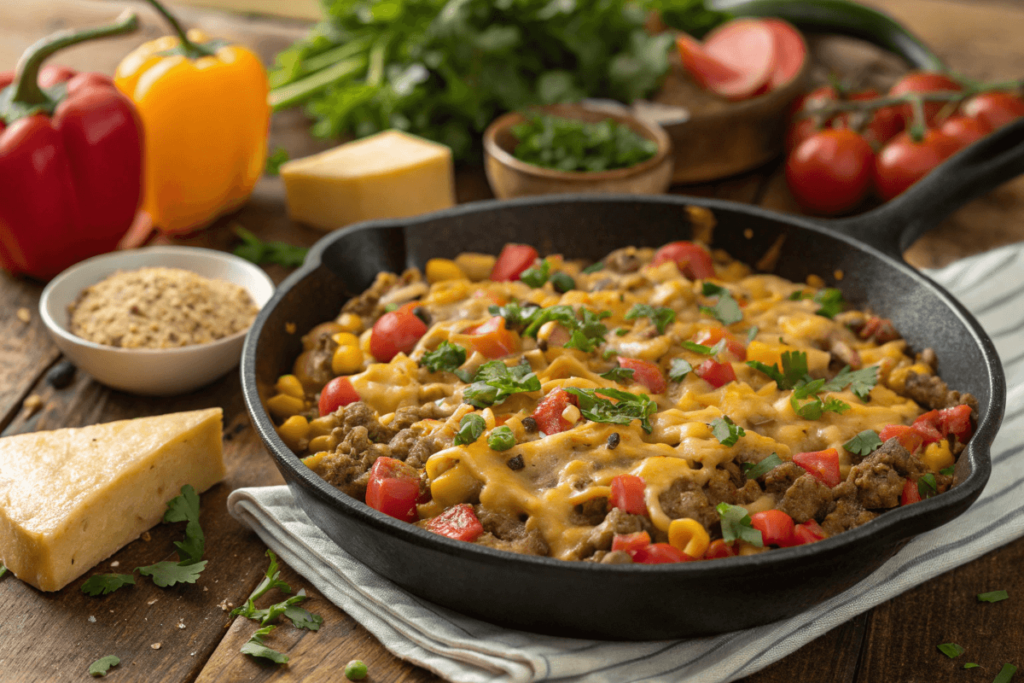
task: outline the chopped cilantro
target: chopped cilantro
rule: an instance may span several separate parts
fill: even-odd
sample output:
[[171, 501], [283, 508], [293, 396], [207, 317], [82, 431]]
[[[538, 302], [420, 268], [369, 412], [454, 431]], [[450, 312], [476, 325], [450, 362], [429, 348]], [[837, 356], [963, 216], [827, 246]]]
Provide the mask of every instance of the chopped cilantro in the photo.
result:
[[231, 616], [240, 616], [260, 622], [261, 626], [266, 626], [278, 619], [282, 614], [291, 621], [296, 628], [318, 631], [323, 621], [321, 616], [309, 612], [297, 605], [308, 599], [304, 589], [283, 601], [264, 609], [255, 608], [254, 602], [266, 593], [275, 588], [286, 594], [290, 594], [292, 590], [288, 584], [281, 580], [276, 557], [272, 551], [268, 549], [267, 554], [270, 560], [265, 577], [249, 597], [243, 606], [232, 610]]
[[976, 663], [970, 662], [968, 662], [964, 664], [963, 668], [966, 669], [977, 668], [979, 665]]
[[133, 574], [106, 573], [93, 575], [82, 584], [81, 591], [87, 595], [94, 596], [106, 595], [111, 593], [126, 585], [135, 585], [135, 579]]
[[515, 437], [510, 427], [503, 425], [494, 428], [489, 435], [487, 441], [490, 448], [496, 451], [505, 451], [515, 446], [516, 442]]
[[235, 248], [233, 254], [256, 264], [264, 264], [273, 263], [288, 268], [294, 268], [301, 266], [309, 249], [277, 241], [264, 242], [251, 232], [238, 225], [234, 225], [233, 230], [243, 243]]
[[919, 494], [923, 500], [934, 496], [938, 494], [937, 485], [935, 475], [929, 472], [921, 476], [918, 480], [917, 485]]
[[820, 307], [816, 312], [816, 314], [832, 319], [843, 310], [845, 303], [841, 291], [834, 288], [824, 288], [814, 295], [813, 299]]
[[420, 361], [421, 365], [428, 368], [431, 372], [446, 371], [453, 371], [465, 362], [467, 355], [466, 349], [460, 345], [443, 340], [435, 350], [425, 353]]
[[774, 452], [756, 464], [752, 463], [742, 463], [741, 467], [746, 478], [750, 480], [755, 480], [782, 464], [782, 459]]
[[267, 155], [265, 169], [265, 174], [273, 176], [279, 175], [281, 165], [289, 160], [289, 154], [284, 148], [277, 146], [274, 150]]
[[505, 319], [507, 328], [512, 329], [517, 329], [529, 325], [533, 319], [542, 309], [538, 306], [531, 304], [524, 306], [515, 301], [511, 301], [503, 307], [492, 305], [488, 307], [488, 311], [492, 316], [499, 315]]
[[781, 354], [782, 370], [780, 371], [777, 364], [769, 366], [759, 361], [747, 361], [747, 365], [767, 375], [776, 382], [780, 390], [792, 389], [809, 380], [808, 374], [807, 353], [799, 351], [788, 351]]
[[738, 303], [727, 290], [723, 290], [714, 306], [701, 306], [700, 311], [715, 318], [723, 324], [727, 326], [740, 321], [744, 318]]
[[620, 383], [625, 383], [633, 379], [634, 370], [617, 366], [600, 375], [603, 378]]
[[95, 661], [89, 666], [88, 673], [94, 677], [105, 677], [110, 668], [114, 667], [120, 664], [120, 660], [117, 656], [109, 655]]
[[523, 332], [525, 336], [535, 337], [541, 326], [547, 322], [552, 321], [558, 322], [570, 332], [579, 331], [586, 340], [582, 345], [574, 345], [569, 348], [578, 348], [588, 352], [603, 342], [608, 329], [600, 320], [611, 316], [611, 311], [602, 311], [597, 313], [586, 308], [580, 308], [580, 317], [570, 305], [558, 305], [542, 309], [532, 316], [529, 324]]
[[708, 281], [704, 281], [702, 284], [702, 294], [706, 297], [712, 297], [724, 294], [729, 294], [729, 290], [725, 288]]
[[462, 417], [460, 423], [460, 427], [454, 438], [454, 445], [465, 445], [475, 443], [486, 428], [486, 423], [484, 419], [481, 415], [474, 413], [469, 413]]
[[668, 375], [671, 380], [677, 382], [682, 382], [685, 378], [687, 374], [693, 370], [692, 365], [684, 359], [680, 358], [673, 358], [671, 362], [670, 369]]
[[1, 564], [0, 565], [0, 578], [1, 578], [6, 574], [8, 570], [5, 565]]
[[1009, 683], [1017, 669], [1017, 667], [1009, 663], [1005, 663], [997, 675], [993, 680], [993, 683]]
[[749, 513], [745, 508], [722, 502], [717, 505], [716, 509], [720, 517], [723, 539], [727, 544], [737, 540], [745, 541], [756, 547], [763, 547], [763, 539], [760, 531], [753, 528]]
[[754, 341], [759, 331], [759, 327], [755, 325], [748, 330], [747, 337], [747, 343], [749, 344]]
[[598, 272], [604, 269], [604, 263], [599, 261], [592, 264], [582, 269], [582, 273], [590, 274]]
[[198, 579], [200, 574], [208, 562], [204, 560], [186, 564], [182, 564], [169, 561], [159, 562], [153, 565], [137, 568], [141, 575], [150, 576], [155, 584], [160, 587], [166, 587], [173, 586], [179, 583], [195, 583]]
[[385, 312], [393, 312], [397, 310], [401, 306], [397, 303], [392, 302], [385, 305], [384, 308]]
[[811, 396], [811, 402], [801, 405], [798, 400], [797, 390], [794, 392], [790, 399], [790, 403], [794, 411], [803, 418], [809, 420], [816, 420], [821, 418], [824, 412], [833, 412], [841, 414], [851, 409], [850, 405], [838, 399], [829, 397], [824, 401], [816, 395]]
[[963, 654], [966, 650], [961, 646], [955, 643], [944, 643], [937, 646], [938, 650], [949, 658], [953, 659]]
[[548, 280], [550, 269], [550, 263], [547, 259], [543, 259], [539, 267], [531, 267], [522, 272], [520, 276], [520, 280], [533, 288], [538, 288], [543, 286]]
[[871, 429], [867, 429], [859, 433], [847, 442], [843, 444], [844, 449], [848, 452], [863, 456], [868, 455], [882, 445], [882, 441], [879, 437], [878, 433]]
[[550, 276], [549, 280], [556, 291], [563, 293], [568, 292], [576, 288], [576, 284], [571, 276], [563, 272], [557, 272]]
[[833, 379], [824, 384], [822, 391], [842, 391], [848, 387], [860, 400], [867, 400], [870, 392], [878, 382], [878, 366], [869, 366], [857, 371], [851, 371], [849, 366], [845, 366]]
[[463, 391], [463, 400], [476, 408], [481, 408], [502, 403], [509, 396], [516, 393], [539, 391], [541, 387], [540, 382], [528, 363], [515, 365], [510, 368], [499, 360], [484, 363], [478, 371], [472, 384]]
[[792, 301], [798, 301], [806, 298], [810, 298], [811, 295], [808, 294], [802, 290], [798, 290], [789, 295], [788, 299]]
[[940, 474], [947, 476], [953, 476], [955, 473], [955, 465], [951, 465], [951, 466], [944, 468], [940, 470]]
[[617, 328], [615, 331], [616, 336], [622, 337], [629, 333], [630, 330], [626, 328]]
[[675, 320], [676, 314], [673, 309], [666, 307], [656, 307], [646, 304], [634, 304], [625, 316], [625, 320], [635, 320], [642, 317], [649, 318], [651, 322], [655, 325], [659, 334], [664, 334], [667, 326]]
[[629, 425], [634, 419], [639, 420], [642, 428], [649, 434], [653, 429], [649, 419], [657, 410], [657, 405], [645, 394], [634, 394], [625, 391], [609, 388], [584, 389], [573, 387], [566, 387], [567, 392], [578, 397], [580, 414], [595, 422]]
[[724, 338], [715, 345], [710, 347], [690, 341], [682, 341], [681, 343], [683, 347], [695, 353], [712, 356], [716, 356], [723, 351], [726, 345], [726, 340]]
[[618, 352], [614, 349], [609, 348], [602, 351], [601, 356], [603, 360], [608, 360], [618, 355]]
[[285, 617], [289, 619], [294, 627], [312, 631], [318, 631], [323, 623], [323, 617], [317, 614], [314, 614], [296, 605], [291, 605], [286, 608], [284, 613]]
[[978, 601], [992, 603], [1008, 599], [1008, 594], [1006, 590], [998, 590], [996, 591], [988, 592], [980, 594], [977, 597]]
[[717, 418], [710, 423], [713, 435], [723, 445], [729, 447], [735, 445], [739, 438], [745, 436], [745, 430], [737, 425], [727, 416], [724, 414], [721, 418]]
[[283, 653], [268, 647], [263, 644], [263, 637], [267, 636], [274, 630], [275, 626], [266, 626], [255, 631], [251, 638], [241, 648], [241, 653], [257, 657], [265, 658], [279, 664], [286, 663], [289, 661], [289, 657]]
[[243, 616], [251, 619], [257, 611], [253, 602], [269, 591], [275, 588], [286, 594], [290, 594], [292, 590], [288, 584], [281, 580], [276, 555], [269, 548], [266, 553], [269, 558], [269, 565], [264, 578], [249, 597], [245, 605], [232, 610], [231, 616]]

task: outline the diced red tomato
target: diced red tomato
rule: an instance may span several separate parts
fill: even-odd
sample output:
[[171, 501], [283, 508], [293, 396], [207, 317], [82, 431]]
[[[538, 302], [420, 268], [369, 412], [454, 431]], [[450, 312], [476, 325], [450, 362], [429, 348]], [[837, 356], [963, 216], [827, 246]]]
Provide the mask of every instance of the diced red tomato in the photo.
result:
[[890, 320], [876, 316], [872, 316], [858, 332], [858, 336], [863, 339], [873, 338], [879, 343], [885, 343], [899, 338], [899, 334]]
[[922, 499], [916, 482], [909, 478], [908, 478], [905, 483], [901, 496], [901, 505], [907, 505], [921, 501]]
[[709, 358], [694, 370], [695, 374], [703, 379], [716, 388], [718, 388], [730, 382], [736, 381], [736, 376], [731, 364], [727, 363], [720, 363]]
[[609, 507], [622, 509], [626, 513], [646, 516], [648, 512], [645, 497], [646, 484], [641, 477], [629, 474], [624, 474], [615, 477], [611, 483], [611, 493], [609, 497]]
[[710, 278], [715, 275], [714, 266], [710, 253], [704, 248], [694, 243], [687, 241], [678, 241], [664, 245], [656, 252], [652, 261], [652, 265], [657, 266], [670, 261], [676, 263], [677, 267], [683, 275], [692, 280]]
[[634, 381], [643, 385], [651, 392], [655, 394], [663, 393], [667, 389], [667, 384], [660, 368], [652, 362], [643, 360], [623, 357], [619, 357], [618, 362], [622, 368], [630, 369], [634, 371], [633, 378]]
[[490, 281], [513, 281], [518, 279], [522, 272], [529, 268], [539, 256], [537, 251], [532, 246], [510, 243], [504, 246], [498, 257], [490, 275]]
[[940, 411], [935, 410], [925, 413], [918, 417], [912, 425], [912, 429], [919, 434], [922, 438], [924, 445], [937, 442], [943, 439], [944, 435], [940, 430]]
[[923, 437], [913, 427], [902, 425], [888, 425], [881, 430], [879, 436], [883, 443], [892, 438], [897, 438], [902, 446], [909, 452], [913, 453], [923, 445]]
[[781, 510], [773, 509], [755, 513], [751, 515], [751, 523], [753, 527], [761, 532], [764, 545], [772, 545], [783, 546], [790, 542], [794, 528], [793, 518]]
[[713, 346], [718, 343], [724, 338], [726, 342], [725, 347], [738, 361], [746, 361], [746, 347], [736, 336], [732, 334], [724, 327], [711, 327], [701, 330], [694, 339], [695, 343], [701, 344], [707, 346]]
[[319, 415], [324, 416], [335, 412], [340, 407], [359, 401], [360, 397], [347, 376], [333, 378], [322, 390], [319, 399]]
[[651, 542], [649, 534], [644, 531], [628, 534], [619, 534], [614, 536], [611, 549], [613, 551], [623, 551], [628, 553], [632, 556], [637, 550], [647, 547]]
[[838, 485], [841, 481], [838, 451], [834, 447], [826, 450], [815, 452], [799, 453], [793, 456], [792, 461], [803, 468], [810, 474], [830, 488]]
[[399, 353], [407, 353], [413, 349], [418, 341], [427, 332], [427, 325], [413, 312], [419, 304], [413, 302], [383, 315], [373, 325], [370, 341], [370, 351], [376, 360], [383, 362], [389, 362]]
[[682, 551], [667, 543], [655, 543], [639, 549], [633, 555], [634, 563], [641, 564], [656, 564], [673, 563], [694, 561], [694, 558]]
[[447, 509], [440, 515], [431, 519], [425, 526], [431, 532], [456, 540], [472, 542], [483, 533], [483, 528], [471, 505], [465, 504], [458, 504]]
[[940, 410], [940, 420], [945, 434], [954, 434], [958, 440], [962, 443], [966, 442], [974, 431], [971, 422], [971, 415], [972, 411], [970, 406], [961, 404], [960, 405]]
[[722, 539], [716, 539], [710, 543], [704, 555], [703, 559], [717, 559], [726, 557], [737, 556], [736, 550], [732, 544], [728, 544]]
[[806, 522], [794, 526], [793, 533], [790, 539], [783, 547], [789, 547], [802, 545], [819, 541], [826, 538], [826, 533], [815, 520], [811, 519]]
[[418, 519], [416, 505], [420, 496], [419, 478], [415, 469], [402, 461], [387, 457], [379, 457], [374, 463], [370, 472], [366, 495], [366, 504], [377, 510], [402, 521], [412, 522]]
[[775, 40], [777, 61], [769, 85], [769, 90], [773, 90], [787, 83], [798, 75], [807, 57], [807, 48], [801, 33], [794, 26], [780, 19], [768, 18], [760, 20], [772, 30]]
[[469, 342], [476, 351], [491, 359], [501, 358], [515, 352], [519, 349], [519, 339], [516, 333], [507, 329], [505, 319], [501, 316], [493, 316], [486, 323], [466, 332], [472, 337]]
[[570, 404], [575, 405], [577, 402], [575, 397], [559, 387], [547, 395], [537, 406], [532, 416], [536, 422], [540, 431], [547, 435], [563, 432], [573, 427], [575, 423], [566, 420], [562, 415], [565, 410]]

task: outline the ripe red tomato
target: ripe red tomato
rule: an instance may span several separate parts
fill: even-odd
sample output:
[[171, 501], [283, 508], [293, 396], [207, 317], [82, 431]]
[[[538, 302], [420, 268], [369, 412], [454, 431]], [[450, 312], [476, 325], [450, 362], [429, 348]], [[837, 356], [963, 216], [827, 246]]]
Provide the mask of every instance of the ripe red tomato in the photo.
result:
[[695, 558], [688, 555], [684, 552], [666, 543], [655, 543], [639, 549], [633, 553], [633, 557], [634, 563], [641, 564], [655, 564], [672, 563], [694, 561]]
[[882, 199], [887, 201], [899, 195], [938, 165], [959, 150], [958, 142], [935, 129], [928, 129], [920, 142], [915, 142], [908, 132], [901, 133], [886, 145], [875, 159], [874, 172], [875, 187]]
[[727, 544], [723, 539], [717, 539], [711, 542], [703, 557], [704, 560], [717, 559], [727, 557], [736, 556], [737, 552], [735, 548], [732, 544]]
[[320, 416], [332, 414], [340, 407], [359, 401], [360, 397], [347, 376], [333, 378], [321, 391], [318, 408]]
[[814, 519], [811, 519], [806, 522], [794, 526], [793, 533], [791, 537], [787, 543], [783, 544], [783, 547], [789, 547], [802, 545], [815, 542], [822, 540], [826, 537], [826, 533]]
[[610, 488], [611, 490], [608, 502], [609, 507], [622, 509], [625, 513], [647, 516], [648, 512], [645, 496], [646, 484], [641, 477], [629, 474], [621, 474], [612, 479]]
[[373, 326], [370, 341], [370, 351], [374, 358], [382, 362], [389, 362], [400, 352], [407, 353], [413, 349], [418, 341], [427, 332], [427, 325], [413, 312], [418, 304], [410, 303], [394, 311], [386, 313], [377, 320]]
[[955, 140], [960, 148], [966, 147], [989, 134], [992, 129], [982, 119], [965, 116], [953, 116], [946, 120], [939, 128], [940, 132]]
[[632, 555], [634, 552], [651, 544], [651, 540], [649, 534], [645, 531], [626, 534], [618, 534], [613, 537], [611, 551], [623, 551]]
[[961, 105], [961, 110], [964, 115], [978, 119], [987, 125], [990, 130], [996, 130], [1010, 123], [1024, 115], [1024, 99], [1005, 92], [987, 92], [974, 96]]
[[726, 341], [725, 349], [739, 361], [746, 361], [746, 348], [742, 341], [723, 327], [711, 327], [700, 331], [693, 339], [695, 343], [707, 346], [714, 346], [724, 338]]
[[719, 388], [730, 382], [736, 381], [736, 376], [732, 365], [728, 363], [720, 363], [712, 359], [708, 359], [695, 369], [694, 373], [706, 381], [714, 387]]
[[[801, 112], [812, 110], [838, 98], [838, 92], [831, 86], [823, 86], [812, 91], [797, 101], [792, 110], [791, 122], [786, 135], [785, 149], [789, 152], [796, 148], [801, 143], [821, 129], [820, 121], [811, 116], [799, 116]], [[824, 122], [824, 127], [828, 127], [828, 122]]]
[[365, 499], [366, 504], [377, 510], [402, 521], [413, 522], [418, 519], [416, 504], [420, 496], [419, 479], [416, 470], [409, 465], [399, 460], [386, 457], [378, 457], [370, 471]]
[[[930, 72], [913, 72], [900, 79], [888, 92], [891, 97], [913, 92], [918, 93], [941, 92], [957, 92], [963, 89], [960, 84], [945, 74]], [[924, 102], [923, 107], [927, 125], [931, 125], [947, 103], [943, 102]], [[908, 127], [913, 121], [913, 108], [909, 105], [904, 105], [901, 109], [901, 114]]]
[[765, 546], [771, 545], [784, 546], [790, 543], [794, 528], [794, 521], [788, 514], [780, 510], [772, 509], [751, 514], [751, 524], [753, 528], [759, 530], [762, 536], [762, 541]]
[[425, 525], [428, 531], [456, 540], [472, 542], [483, 533], [483, 528], [471, 505], [465, 504], [458, 504], [446, 510], [440, 515], [429, 520]]
[[908, 452], [913, 453], [923, 445], [923, 438], [920, 433], [911, 426], [899, 425], [888, 425], [881, 430], [879, 437], [884, 443], [892, 438], [897, 438], [899, 442]]
[[491, 281], [511, 281], [519, 279], [520, 274], [530, 267], [539, 256], [537, 251], [532, 246], [510, 243], [504, 246], [497, 259], [490, 276]]
[[655, 254], [652, 261], [652, 265], [657, 266], [670, 261], [675, 262], [678, 268], [683, 275], [692, 280], [714, 277], [715, 273], [712, 259], [710, 253], [702, 247], [689, 241], [677, 241], [662, 246]]
[[792, 462], [803, 468], [809, 474], [830, 488], [838, 485], [841, 481], [841, 476], [838, 452], [834, 447], [823, 451], [799, 453], [792, 456]]
[[[899, 107], [883, 107], [874, 111], [862, 134], [867, 141], [877, 146], [881, 146], [904, 129], [904, 123]], [[848, 96], [848, 100], [859, 101], [873, 100], [881, 96], [876, 90], [865, 90]]]
[[567, 430], [573, 427], [575, 423], [570, 422], [561, 415], [570, 404], [576, 404], [577, 400], [575, 396], [560, 388], [556, 388], [545, 397], [537, 406], [532, 416], [536, 422], [540, 431], [547, 435], [556, 434]]
[[862, 136], [851, 130], [823, 130], [804, 141], [790, 155], [786, 163], [786, 176], [789, 189], [799, 204], [807, 211], [821, 215], [834, 215], [846, 212], [854, 208], [864, 200], [870, 187], [872, 163], [874, 156], [871, 146]]
[[634, 370], [633, 381], [643, 385], [651, 392], [655, 394], [659, 394], [664, 392], [667, 386], [664, 376], [660, 368], [655, 364], [649, 361], [623, 357], [618, 358], [619, 365], [623, 368]]

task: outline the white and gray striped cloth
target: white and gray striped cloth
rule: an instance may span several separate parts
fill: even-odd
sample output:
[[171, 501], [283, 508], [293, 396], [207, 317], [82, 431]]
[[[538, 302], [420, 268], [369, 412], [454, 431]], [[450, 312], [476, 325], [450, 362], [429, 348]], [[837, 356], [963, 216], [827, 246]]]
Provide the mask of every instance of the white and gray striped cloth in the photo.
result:
[[1009, 389], [1005, 421], [992, 449], [993, 471], [986, 489], [970, 510], [949, 524], [914, 539], [877, 572], [844, 593], [792, 619], [756, 628], [703, 639], [633, 643], [619, 643], [558, 638], [507, 630], [426, 603], [379, 577], [334, 544], [296, 507], [286, 486], [233, 491], [228, 502], [230, 513], [257, 532], [264, 542], [327, 597], [373, 633], [391, 652], [453, 681], [469, 683], [488, 681], [615, 681], [619, 682], [694, 681], [709, 683], [735, 680], [773, 663], [848, 619], [938, 575], [1024, 535], [1024, 498], [1013, 494], [1024, 481], [1024, 243], [995, 250], [928, 273], [955, 294], [975, 314], [994, 339], [1006, 370]]

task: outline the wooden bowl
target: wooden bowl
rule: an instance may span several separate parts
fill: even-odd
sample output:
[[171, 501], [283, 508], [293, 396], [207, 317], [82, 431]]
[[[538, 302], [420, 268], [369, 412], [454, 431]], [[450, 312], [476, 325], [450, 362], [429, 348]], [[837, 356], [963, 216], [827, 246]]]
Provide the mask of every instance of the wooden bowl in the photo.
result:
[[505, 199], [533, 195], [573, 193], [608, 193], [661, 194], [667, 190], [672, 180], [672, 144], [667, 134], [656, 124], [644, 121], [629, 115], [612, 113], [578, 104], [559, 104], [542, 107], [538, 111], [556, 116], [594, 122], [610, 119], [628, 127], [640, 135], [656, 143], [658, 151], [650, 159], [630, 167], [598, 172], [568, 172], [541, 167], [521, 161], [513, 155], [517, 140], [510, 129], [525, 120], [525, 116], [517, 111], [509, 113], [493, 121], [484, 133], [485, 171], [492, 190], [498, 198]]

